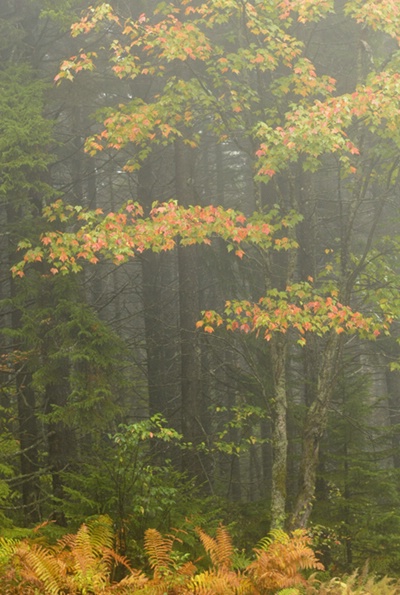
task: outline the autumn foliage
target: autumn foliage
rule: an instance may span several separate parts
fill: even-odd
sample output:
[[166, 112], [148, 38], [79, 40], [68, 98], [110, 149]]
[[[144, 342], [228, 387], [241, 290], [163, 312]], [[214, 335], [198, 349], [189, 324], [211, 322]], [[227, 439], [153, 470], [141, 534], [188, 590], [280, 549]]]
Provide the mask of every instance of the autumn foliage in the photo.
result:
[[[94, 264], [102, 257], [110, 259], [117, 265], [149, 249], [155, 252], [173, 250], [177, 245], [210, 244], [216, 237], [225, 240], [228, 251], [233, 251], [242, 260], [247, 250], [254, 246], [261, 250], [285, 250], [296, 249], [298, 243], [291, 238], [290, 230], [300, 219], [295, 213], [290, 213], [284, 218], [279, 218], [277, 210], [266, 215], [256, 215], [249, 218], [234, 210], [211, 206], [204, 207], [196, 206], [185, 208], [172, 201], [168, 203], [154, 205], [149, 217], [144, 217], [142, 207], [137, 203], [130, 203], [121, 211], [104, 215], [101, 209], [91, 212], [58, 201], [44, 210], [49, 223], [79, 225], [76, 232], [48, 231], [40, 239], [41, 245], [33, 248], [28, 242], [22, 242], [19, 247], [25, 251], [23, 260], [12, 268], [14, 275], [23, 276], [26, 264], [47, 261], [51, 275], [80, 271], [84, 260]], [[285, 333], [291, 328], [296, 330], [299, 335], [298, 343], [304, 346], [308, 332], [322, 336], [334, 328], [336, 333], [357, 333], [362, 337], [371, 339], [388, 332], [392, 316], [383, 314], [381, 319], [365, 315], [340, 302], [337, 291], [316, 286], [311, 278], [306, 282], [289, 285], [285, 291], [271, 290], [255, 304], [245, 300], [227, 300], [223, 315], [212, 311], [205, 311], [196, 326], [211, 334], [216, 327], [225, 326], [227, 330], [260, 333], [268, 342], [275, 333]], [[281, 234], [286, 229], [289, 235]]]
[[[304, 532], [298, 531], [291, 536], [277, 531], [261, 542], [254, 550], [255, 558], [240, 570], [235, 564], [236, 552], [227, 529], [220, 525], [214, 538], [198, 527], [197, 534], [211, 563], [204, 570], [204, 559], [192, 561], [173, 547], [183, 543], [179, 533], [164, 536], [155, 529], [147, 529], [145, 536], [144, 548], [151, 572], [132, 568], [127, 559], [114, 551], [111, 519], [102, 517], [81, 526], [77, 533], [64, 536], [53, 547], [40, 540], [0, 540], [0, 574], [4, 591], [10, 595], [23, 592], [28, 595], [38, 593], [57, 595], [65, 594], [78, 595], [85, 593], [100, 594], [127, 594], [139, 593], [148, 594], [167, 593], [171, 595], [224, 595], [238, 593], [245, 595], [270, 595], [286, 587], [307, 584], [303, 570], [322, 570], [323, 566], [317, 559], [311, 547], [311, 540]], [[125, 577], [119, 580], [114, 577], [117, 566], [123, 566]]]

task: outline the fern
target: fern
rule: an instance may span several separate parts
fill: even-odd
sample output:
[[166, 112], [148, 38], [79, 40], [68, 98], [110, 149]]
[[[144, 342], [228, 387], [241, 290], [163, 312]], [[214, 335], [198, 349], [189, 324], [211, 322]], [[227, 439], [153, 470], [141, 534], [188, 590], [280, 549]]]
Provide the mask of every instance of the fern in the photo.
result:
[[176, 541], [182, 542], [177, 536], [162, 536], [156, 529], [148, 529], [145, 534], [145, 550], [149, 559], [150, 565], [153, 571], [153, 577], [138, 591], [143, 595], [182, 595], [191, 592], [187, 590], [187, 585], [196, 570], [196, 566], [190, 561], [181, 561], [172, 550], [173, 546]]
[[29, 548], [25, 542], [18, 550], [18, 556], [25, 557], [25, 567], [23, 571], [23, 575], [28, 582], [33, 573], [37, 580], [38, 584], [42, 586], [47, 594], [52, 595], [59, 595], [65, 585], [65, 578], [63, 566], [58, 558], [54, 556], [54, 551], [50, 548], [46, 548], [39, 545], [34, 545]]
[[225, 529], [221, 524], [216, 531], [216, 536], [214, 539], [200, 528], [196, 528], [196, 531], [199, 536], [203, 546], [209, 556], [214, 567], [230, 569], [233, 564], [233, 558], [234, 550], [231, 538], [226, 528]]
[[226, 568], [216, 569], [203, 572], [193, 577], [189, 584], [186, 593], [196, 595], [259, 595], [259, 591], [255, 587], [249, 578], [241, 573]]
[[280, 543], [285, 545], [290, 542], [290, 537], [284, 530], [277, 528], [271, 530], [269, 534], [261, 539], [256, 546], [255, 550], [263, 550], [267, 551], [273, 543]]
[[154, 578], [165, 573], [173, 563], [171, 555], [173, 544], [173, 538], [169, 536], [165, 537], [155, 529], [148, 529], [145, 533], [145, 541], [144, 539], [145, 550], [149, 560], [150, 565], [154, 573]]
[[1, 536], [0, 541], [0, 568], [1, 568], [8, 564], [10, 560], [14, 554], [17, 547], [20, 541], [16, 539], [7, 539]]
[[[111, 521], [105, 516], [82, 526], [76, 534], [67, 535], [60, 539], [54, 547], [31, 543], [27, 539], [17, 542], [0, 541], [0, 560], [3, 567], [2, 586], [6, 595], [35, 595], [39, 594], [48, 595], [72, 595], [93, 594], [128, 595], [143, 587], [149, 581], [141, 571], [131, 569], [126, 559], [112, 550], [113, 539]], [[116, 564], [124, 565], [130, 574], [118, 583], [113, 584], [111, 578], [113, 569]]]
[[307, 569], [324, 570], [323, 566], [317, 559], [311, 547], [311, 539], [303, 530], [297, 530], [290, 536], [279, 530], [275, 530], [255, 548], [256, 560], [249, 565], [247, 570], [255, 584], [263, 593], [274, 593], [279, 590], [293, 588], [306, 582], [300, 571]]
[[373, 576], [366, 576], [357, 572], [348, 577], [342, 578], [336, 577], [326, 582], [314, 581], [313, 585], [311, 580], [304, 588], [304, 595], [400, 595], [400, 580], [391, 579], [387, 577], [377, 578]]
[[[58, 541], [59, 558], [65, 564], [68, 585], [71, 592], [97, 591], [104, 588], [109, 583], [115, 560], [115, 554], [111, 555], [113, 542], [113, 537], [111, 521], [108, 517], [101, 517], [88, 524], [83, 524], [76, 534], [67, 535]], [[121, 558], [122, 563], [126, 562]]]
[[[229, 532], [223, 526], [219, 527], [214, 538], [198, 527], [196, 531], [211, 561], [211, 567], [196, 575], [197, 566], [173, 549], [174, 543], [181, 540], [176, 536], [164, 536], [155, 529], [148, 529], [145, 536], [145, 548], [153, 576], [147, 576], [140, 570], [132, 569], [125, 557], [120, 555], [113, 550], [112, 522], [106, 516], [95, 521], [82, 525], [76, 534], [66, 535], [51, 547], [25, 539], [19, 541], [0, 538], [0, 560], [1, 592], [10, 595], [134, 595], [357, 595], [400, 595], [400, 582], [386, 578], [377, 579], [368, 575], [367, 571], [342, 579], [335, 578], [327, 582], [319, 582], [311, 576], [307, 581], [301, 574], [303, 570], [311, 569], [318, 570], [323, 569], [310, 546], [311, 541], [304, 531], [296, 531], [290, 536], [282, 531], [275, 531], [260, 541], [255, 549], [256, 558], [242, 573], [233, 568], [234, 550]], [[128, 575], [118, 582], [112, 582], [113, 569], [117, 565], [124, 566]]]
[[5, 591], [8, 595], [23, 593], [39, 593], [38, 588], [42, 589], [44, 593], [51, 595], [58, 595], [64, 585], [63, 576], [60, 572], [60, 565], [51, 547], [46, 548], [37, 544], [31, 544], [25, 539], [18, 542], [14, 540], [10, 543], [5, 540], [1, 540], [1, 556], [5, 562], [5, 551], [8, 555], [8, 563], [4, 563], [2, 575], [2, 585]]
[[231, 538], [226, 528], [221, 525], [217, 529], [215, 539], [200, 528], [195, 528], [203, 546], [211, 560], [212, 568], [199, 574], [192, 579], [189, 584], [187, 593], [195, 595], [256, 595], [258, 592], [249, 577], [233, 569], [234, 550]]

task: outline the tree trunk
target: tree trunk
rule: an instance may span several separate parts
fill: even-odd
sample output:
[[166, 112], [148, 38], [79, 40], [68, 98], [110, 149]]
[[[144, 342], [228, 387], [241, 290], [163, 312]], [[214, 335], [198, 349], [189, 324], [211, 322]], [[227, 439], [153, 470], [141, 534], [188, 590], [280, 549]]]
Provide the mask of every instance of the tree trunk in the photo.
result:
[[299, 489], [290, 521], [290, 529], [303, 528], [307, 526], [311, 514], [314, 501], [320, 442], [324, 433], [327, 423], [330, 402], [340, 359], [342, 342], [340, 337], [334, 329], [330, 335], [324, 350], [321, 356], [315, 398], [307, 412], [303, 430], [302, 449], [302, 455], [299, 478]]
[[[199, 318], [200, 310], [198, 280], [198, 246], [193, 246], [178, 247], [179, 299], [180, 333], [181, 355], [181, 394], [182, 416], [182, 431], [185, 442], [190, 442], [194, 446], [185, 452], [183, 459], [183, 468], [192, 476], [196, 477], [201, 486], [208, 482], [208, 477], [204, 464], [204, 457], [200, 454], [198, 447], [204, 439], [204, 432], [201, 419], [201, 351], [198, 331], [196, 331], [196, 322]], [[187, 206], [193, 203], [192, 168], [190, 150], [178, 139], [175, 143], [175, 175], [176, 197], [180, 204]]]
[[[175, 411], [177, 407], [175, 400], [179, 386], [177, 365], [177, 328], [176, 295], [174, 289], [174, 284], [176, 273], [172, 254], [158, 254], [148, 251], [141, 256], [142, 279], [143, 287], [142, 291], [147, 359], [147, 372], [149, 401], [148, 405], [150, 416], [161, 412], [172, 424]], [[139, 180], [138, 197], [147, 215], [150, 211], [152, 203], [156, 198], [153, 193], [152, 157], [149, 157], [139, 171]]]
[[[389, 406], [390, 426], [392, 441], [392, 453], [393, 464], [395, 469], [400, 469], [400, 373], [396, 370], [394, 371], [386, 370], [386, 378]], [[398, 350], [396, 344], [395, 351], [396, 356], [398, 359]]]
[[35, 394], [30, 385], [32, 379], [30, 373], [20, 369], [16, 374], [17, 398], [19, 431], [21, 475], [22, 477], [21, 486], [24, 520], [28, 525], [37, 523], [41, 521], [40, 499], [39, 466], [38, 443], [39, 445], [37, 418], [36, 417], [36, 399]]
[[[38, 523], [41, 519], [40, 503], [39, 460], [39, 435], [36, 414], [36, 395], [31, 385], [32, 379], [32, 374], [26, 366], [23, 365], [16, 369], [15, 377], [18, 417], [18, 437], [20, 445], [21, 491], [24, 517], [27, 524]], [[20, 307], [14, 305], [11, 317], [11, 324], [13, 331], [20, 331], [22, 324]], [[15, 211], [12, 205], [7, 205], [7, 214], [8, 224], [12, 227], [16, 225], [20, 214]], [[10, 279], [10, 299], [16, 302], [18, 293], [15, 281]], [[25, 338], [21, 337], [19, 343], [12, 346], [17, 352], [30, 348], [26, 345]], [[15, 247], [11, 238], [9, 241], [10, 267], [14, 262]]]
[[53, 509], [52, 516], [57, 523], [62, 526], [66, 526], [66, 520], [62, 505], [64, 498], [64, 482], [62, 474], [68, 467], [74, 459], [75, 443], [75, 438], [74, 431], [65, 424], [64, 421], [55, 421], [51, 419], [51, 415], [54, 411], [54, 407], [60, 408], [64, 408], [67, 403], [69, 391], [69, 369], [70, 365], [69, 360], [66, 358], [59, 361], [56, 369], [50, 371], [53, 377], [47, 383], [45, 389], [45, 414], [50, 416], [47, 427], [48, 455], [48, 462], [52, 480]]
[[286, 369], [287, 341], [285, 336], [281, 335], [277, 335], [271, 339], [271, 348], [274, 388], [274, 395], [272, 407], [273, 415], [272, 444], [272, 478], [271, 501], [271, 528], [279, 528], [284, 527], [286, 511], [287, 452], [288, 443], [287, 434], [287, 422], [286, 418], [287, 408], [286, 377]]

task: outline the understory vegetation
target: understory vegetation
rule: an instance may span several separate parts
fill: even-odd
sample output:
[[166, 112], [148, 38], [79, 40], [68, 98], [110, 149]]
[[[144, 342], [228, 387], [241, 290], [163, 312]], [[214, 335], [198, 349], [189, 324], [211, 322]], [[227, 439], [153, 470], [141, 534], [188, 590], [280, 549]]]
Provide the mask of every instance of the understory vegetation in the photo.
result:
[[322, 576], [324, 568], [311, 547], [311, 540], [304, 530], [295, 530], [291, 536], [277, 529], [257, 544], [251, 558], [234, 548], [228, 530], [221, 525], [216, 530], [214, 538], [200, 528], [195, 529], [196, 536], [203, 549], [203, 554], [193, 553], [193, 544], [186, 531], [175, 530], [173, 534], [163, 535], [155, 529], [146, 530], [144, 538], [145, 561], [140, 568], [133, 568], [126, 557], [119, 554], [114, 548], [114, 539], [111, 518], [99, 517], [84, 525], [74, 534], [63, 535], [52, 546], [41, 537], [42, 526], [35, 529], [36, 536], [19, 540], [0, 538], [0, 563], [3, 592], [8, 594], [45, 595], [131, 594], [206, 595], [312, 595], [316, 594], [349, 595], [394, 595], [400, 592], [400, 581], [373, 577], [356, 573], [348, 577], [328, 580]]

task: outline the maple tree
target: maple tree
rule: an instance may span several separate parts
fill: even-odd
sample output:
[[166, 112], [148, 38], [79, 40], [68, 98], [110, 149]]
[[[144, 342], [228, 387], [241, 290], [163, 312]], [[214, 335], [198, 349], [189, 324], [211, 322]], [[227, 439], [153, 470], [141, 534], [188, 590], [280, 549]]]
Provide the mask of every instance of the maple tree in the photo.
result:
[[[297, 344], [304, 345], [309, 334], [324, 338], [315, 393], [304, 424], [301, 487], [293, 516], [295, 525], [306, 525], [312, 507], [319, 444], [325, 427], [330, 398], [345, 335], [357, 333], [362, 338], [374, 339], [381, 333], [389, 333], [393, 314], [382, 301], [374, 304], [376, 315], [352, 307], [353, 291], [360, 274], [365, 270], [380, 216], [396, 182], [400, 111], [398, 104], [400, 82], [397, 53], [382, 61], [382, 67], [361, 75], [353, 89], [339, 94], [335, 78], [329, 74], [319, 74], [295, 28], [317, 22], [336, 12], [332, 1], [237, 2], [232, 0], [215, 0], [203, 4], [189, 0], [182, 2], [161, 2], [153, 12], [124, 17], [105, 4], [94, 7], [72, 28], [72, 35], [100, 35], [111, 30], [109, 47], [96, 52], [83, 50], [63, 63], [56, 80], [72, 80], [84, 71], [94, 72], [101, 52], [109, 56], [111, 72], [120, 80], [155, 79], [157, 90], [149, 97], [137, 97], [101, 112], [101, 130], [86, 140], [86, 150], [91, 154], [132, 148], [124, 170], [131, 173], [140, 168], [155, 148], [182, 142], [189, 152], [201, 144], [201, 128], [208, 128], [220, 143], [229, 139], [241, 151], [250, 155], [254, 167], [255, 199], [259, 212], [248, 219], [241, 213], [219, 207], [184, 207], [173, 202], [155, 206], [147, 218], [138, 204], [132, 202], [116, 214], [65, 206], [59, 201], [46, 209], [44, 214], [55, 227], [42, 235], [40, 245], [20, 244], [26, 250], [23, 262], [13, 267], [14, 274], [23, 276], [26, 263], [45, 261], [51, 263], [50, 275], [80, 270], [83, 259], [95, 263], [103, 256], [117, 264], [145, 250], [166, 251], [180, 245], [212, 243], [212, 237], [221, 237], [239, 258], [245, 258], [248, 244], [263, 252], [266, 293], [259, 301], [227, 301], [224, 314], [206, 311], [198, 326], [211, 333], [219, 325], [231, 330], [260, 333], [270, 343], [274, 383], [272, 523], [277, 526], [284, 522], [286, 503], [287, 432], [286, 423], [287, 398], [285, 370], [289, 338], [294, 330]], [[349, 195], [338, 260], [299, 281], [296, 277], [296, 227], [305, 208], [293, 172], [316, 173], [328, 158], [334, 161], [341, 187]], [[344, 12], [355, 23], [384, 33], [397, 45], [400, 17], [395, 1], [386, 4], [352, 1], [345, 3]], [[358, 214], [373, 183], [378, 189], [377, 209], [357, 258], [353, 256], [351, 239]], [[271, 273], [271, 258], [280, 253], [288, 254], [287, 265], [277, 284]], [[269, 208], [268, 187], [280, 197], [281, 209]], [[291, 185], [282, 199], [278, 181], [285, 171]], [[232, 48], [231, 30], [239, 44]], [[59, 231], [63, 225], [72, 231]]]
[[[96, 264], [101, 256], [111, 257], [115, 264], [120, 264], [126, 259], [146, 250], [163, 251], [174, 249], [178, 237], [181, 244], [205, 243], [210, 245], [213, 237], [221, 237], [227, 242], [227, 246], [241, 259], [246, 255], [242, 245], [253, 243], [264, 250], [285, 250], [296, 249], [296, 243], [285, 237], [277, 237], [282, 228], [294, 226], [299, 217], [294, 213], [275, 223], [277, 212], [269, 213], [268, 217], [256, 215], [248, 220], [242, 213], [215, 207], [181, 207], [172, 202], [155, 206], [147, 219], [143, 217], [143, 211], [140, 205], [131, 203], [120, 213], [109, 213], [105, 218], [100, 210], [88, 212], [76, 207], [65, 206], [59, 201], [46, 209], [46, 214], [50, 222], [68, 223], [77, 219], [81, 226], [77, 232], [50, 231], [42, 235], [41, 246], [30, 249], [27, 242], [20, 244], [26, 251], [23, 260], [13, 268], [14, 275], [24, 275], [25, 264], [46, 260], [51, 264], [50, 271], [52, 275], [79, 271], [84, 260]], [[311, 279], [307, 282], [294, 284], [283, 291], [272, 289], [256, 304], [246, 301], [227, 301], [224, 315], [211, 311], [204, 312], [203, 319], [198, 321], [197, 327], [209, 333], [223, 324], [229, 330], [239, 330], [246, 333], [262, 331], [264, 337], [268, 342], [277, 334], [284, 335], [291, 329], [296, 329], [299, 334], [298, 344], [305, 345], [307, 334], [312, 333], [322, 336], [332, 331], [338, 336], [344, 333], [357, 333], [364, 338], [374, 339], [383, 332], [388, 334], [393, 315], [391, 311], [378, 321], [372, 316], [367, 316], [340, 303], [332, 289], [325, 297], [313, 288]], [[278, 391], [276, 408], [280, 404]], [[282, 513], [277, 507], [275, 514]]]

